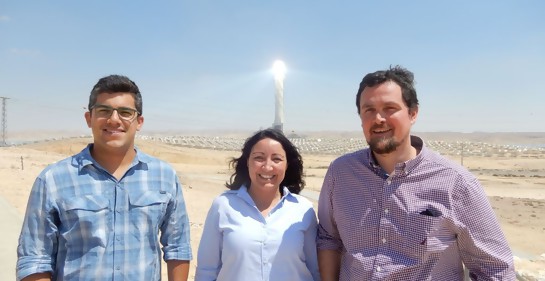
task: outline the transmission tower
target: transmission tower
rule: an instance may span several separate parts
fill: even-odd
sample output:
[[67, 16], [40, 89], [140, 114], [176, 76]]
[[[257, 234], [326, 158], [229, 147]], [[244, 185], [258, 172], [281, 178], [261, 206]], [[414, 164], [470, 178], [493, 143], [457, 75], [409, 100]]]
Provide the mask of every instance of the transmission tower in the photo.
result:
[[0, 145], [1, 146], [7, 146], [6, 137], [7, 126], [6, 101], [10, 98], [4, 97], [0, 97], [0, 98], [2, 101], [2, 120], [1, 118], [2, 126], [2, 139]]

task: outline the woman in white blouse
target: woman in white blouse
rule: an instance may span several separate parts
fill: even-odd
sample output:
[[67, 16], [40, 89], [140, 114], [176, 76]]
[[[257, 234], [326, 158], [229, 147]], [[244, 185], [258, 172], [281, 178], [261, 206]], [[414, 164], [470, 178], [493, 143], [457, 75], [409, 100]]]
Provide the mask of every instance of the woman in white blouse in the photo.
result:
[[281, 281], [296, 280], [306, 281], [320, 280], [317, 261], [316, 243], [317, 219], [311, 202], [298, 194], [304, 187], [302, 158], [297, 149], [280, 131], [272, 129], [260, 130], [245, 141], [240, 157], [231, 159], [230, 165], [235, 171], [226, 185], [230, 190], [223, 193], [214, 200], [208, 213], [198, 251], [195, 281], [220, 280], [253, 280]]

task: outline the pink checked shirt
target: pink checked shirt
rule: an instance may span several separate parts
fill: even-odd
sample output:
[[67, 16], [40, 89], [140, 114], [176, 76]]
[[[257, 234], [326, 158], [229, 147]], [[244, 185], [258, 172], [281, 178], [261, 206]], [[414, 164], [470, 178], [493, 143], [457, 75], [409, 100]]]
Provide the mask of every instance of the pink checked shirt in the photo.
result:
[[476, 178], [464, 168], [427, 149], [420, 138], [411, 136], [412, 145], [420, 151], [416, 158], [396, 165], [394, 174], [388, 176], [375, 161], [369, 148], [342, 156], [332, 162], [325, 177], [320, 196], [318, 210], [319, 226], [317, 242], [319, 249], [335, 249], [341, 251], [342, 256], [339, 280], [421, 280], [446, 281], [463, 280], [463, 263], [468, 269], [473, 280], [515, 280], [512, 254], [485, 193]]

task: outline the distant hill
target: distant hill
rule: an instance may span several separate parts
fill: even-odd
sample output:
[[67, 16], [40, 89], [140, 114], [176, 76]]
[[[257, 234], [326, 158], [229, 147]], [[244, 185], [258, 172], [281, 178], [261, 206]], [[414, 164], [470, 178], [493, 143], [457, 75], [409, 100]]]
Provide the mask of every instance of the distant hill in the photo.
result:
[[[413, 134], [421, 137], [426, 141], [439, 141], [454, 142], [458, 141], [481, 142], [505, 145], [538, 145], [540, 144], [545, 145], [545, 132], [474, 132], [470, 133], [450, 132], [413, 132]], [[8, 134], [7, 143], [14, 143], [24, 141], [35, 141], [40, 140], [87, 136], [92, 135], [90, 131], [37, 131], [15, 132]], [[143, 135], [166, 136], [211, 136], [230, 137], [245, 138], [251, 135], [253, 131], [234, 130], [212, 131], [214, 130], [200, 131], [162, 131], [144, 130], [138, 134]], [[362, 131], [291, 131], [286, 131], [285, 134], [291, 137], [308, 138], [322, 138], [326, 139], [333, 138], [343, 138], [364, 139]]]
[[482, 132], [464, 133], [454, 132], [415, 132], [414, 134], [419, 136], [426, 140], [438, 140], [450, 142], [455, 141], [483, 142], [495, 144], [510, 145], [537, 144], [541, 144], [545, 145], [545, 132], [498, 132], [496, 133]]

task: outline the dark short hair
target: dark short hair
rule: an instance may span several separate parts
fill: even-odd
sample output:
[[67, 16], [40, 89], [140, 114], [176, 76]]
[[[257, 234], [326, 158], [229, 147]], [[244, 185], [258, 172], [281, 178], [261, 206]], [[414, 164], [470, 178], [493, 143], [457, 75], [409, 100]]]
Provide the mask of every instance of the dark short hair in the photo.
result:
[[418, 106], [418, 101], [416, 91], [414, 87], [414, 74], [410, 71], [398, 65], [393, 67], [391, 66], [386, 70], [381, 70], [365, 75], [360, 84], [359, 87], [356, 98], [357, 111], [360, 115], [360, 100], [361, 94], [366, 87], [372, 87], [389, 81], [393, 81], [401, 87], [402, 91], [402, 97], [404, 102], [410, 110], [416, 109]]
[[225, 184], [227, 188], [234, 190], [239, 189], [242, 185], [246, 185], [249, 189], [251, 182], [248, 169], [248, 160], [250, 156], [252, 148], [262, 139], [269, 138], [279, 142], [282, 146], [286, 153], [287, 163], [287, 167], [284, 178], [280, 185], [280, 192], [282, 192], [283, 186], [287, 187], [291, 193], [299, 194], [300, 191], [304, 188], [305, 184], [303, 177], [303, 160], [298, 150], [281, 131], [270, 128], [256, 132], [253, 136], [247, 138], [241, 150], [242, 154], [237, 158], [232, 158], [229, 164], [236, 171], [230, 176], [230, 181]]
[[100, 79], [93, 88], [90, 94], [89, 99], [88, 109], [90, 110], [96, 103], [97, 98], [99, 94], [104, 93], [110, 93], [108, 94], [123, 92], [132, 93], [134, 97], [135, 101], [135, 106], [140, 116], [143, 112], [143, 107], [142, 97], [139, 89], [135, 82], [134, 82], [127, 77], [120, 75], [110, 75]]

